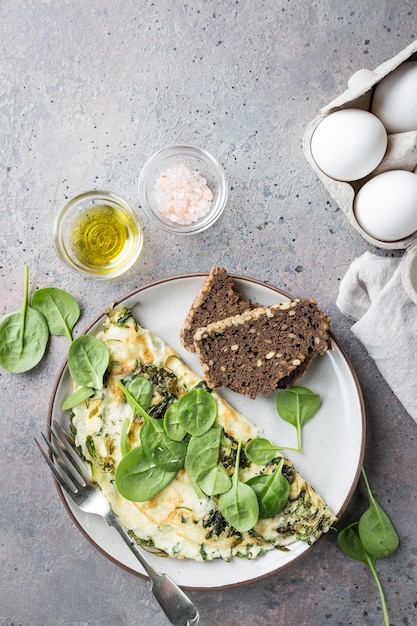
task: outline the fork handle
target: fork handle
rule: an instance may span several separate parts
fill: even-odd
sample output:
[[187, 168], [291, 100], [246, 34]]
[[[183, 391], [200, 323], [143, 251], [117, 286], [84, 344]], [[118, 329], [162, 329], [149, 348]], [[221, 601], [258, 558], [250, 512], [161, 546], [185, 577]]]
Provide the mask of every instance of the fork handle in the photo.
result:
[[190, 625], [197, 626], [199, 619], [198, 609], [180, 587], [167, 575], [156, 570], [146, 556], [141, 552], [136, 544], [131, 538], [114, 513], [110, 512], [106, 517], [107, 523], [115, 528], [146, 571], [151, 582], [151, 587], [154, 595], [171, 624], [175, 626], [186, 626]]

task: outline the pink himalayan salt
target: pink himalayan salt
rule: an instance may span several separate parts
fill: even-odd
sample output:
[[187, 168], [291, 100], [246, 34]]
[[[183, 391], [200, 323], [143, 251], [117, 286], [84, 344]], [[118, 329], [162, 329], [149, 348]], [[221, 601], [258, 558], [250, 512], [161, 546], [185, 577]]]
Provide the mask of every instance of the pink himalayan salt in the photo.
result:
[[197, 170], [191, 171], [185, 164], [180, 164], [167, 169], [161, 173], [154, 188], [156, 206], [162, 215], [172, 222], [183, 225], [190, 225], [206, 215], [210, 208], [213, 198], [213, 194], [207, 185], [207, 181]]

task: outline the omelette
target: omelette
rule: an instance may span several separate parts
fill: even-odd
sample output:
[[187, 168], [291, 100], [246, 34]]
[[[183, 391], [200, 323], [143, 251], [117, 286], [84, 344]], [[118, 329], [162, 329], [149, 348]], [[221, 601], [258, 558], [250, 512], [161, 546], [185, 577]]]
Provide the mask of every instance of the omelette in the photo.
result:
[[[162, 556], [200, 561], [219, 559], [229, 561], [234, 557], [253, 559], [272, 549], [287, 550], [289, 545], [297, 541], [312, 542], [332, 527], [337, 518], [313, 487], [300, 476], [290, 461], [277, 450], [267, 463], [256, 464], [244, 454], [247, 443], [261, 436], [254, 424], [225, 401], [217, 391], [206, 388], [204, 380], [192, 371], [174, 350], [153, 332], [142, 327], [127, 308], [108, 312], [103, 328], [96, 337], [107, 346], [110, 357], [102, 389], [94, 391], [93, 395], [71, 409], [71, 429], [77, 449], [91, 467], [93, 479], [106, 496], [114, 512], [138, 544]], [[279, 469], [288, 484], [288, 493], [282, 506], [270, 517], [255, 514], [249, 525], [240, 521], [240, 517], [248, 518], [244, 498], [239, 502], [239, 523], [235, 522], [237, 506], [237, 487], [247, 491], [250, 484], [273, 474]], [[161, 443], [176, 451], [169, 460], [173, 467], [158, 461], [158, 444], [152, 450], [152, 431]], [[212, 416], [209, 423], [205, 425], [204, 403], [179, 411], [194, 395], [209, 401]], [[132, 397], [136, 382], [146, 393], [145, 409], [140, 405], [141, 397]], [[183, 419], [167, 422], [167, 417], [176, 410]], [[221, 504], [226, 500], [230, 501], [235, 514]], [[223, 487], [213, 487], [220, 476]], [[207, 489], [207, 476], [215, 478]], [[197, 416], [198, 424], [192, 424], [193, 415]], [[205, 472], [198, 473], [195, 468], [205, 468]]]

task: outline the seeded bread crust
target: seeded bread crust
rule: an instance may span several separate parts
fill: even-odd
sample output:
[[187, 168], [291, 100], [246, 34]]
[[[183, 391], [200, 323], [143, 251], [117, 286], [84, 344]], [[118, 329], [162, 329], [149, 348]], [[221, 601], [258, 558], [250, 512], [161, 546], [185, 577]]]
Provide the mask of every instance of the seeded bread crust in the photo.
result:
[[258, 305], [252, 303], [243, 299], [232, 278], [227, 272], [224, 267], [218, 266], [213, 266], [210, 273], [193, 303], [186, 317], [182, 328], [180, 332], [180, 339], [183, 346], [191, 352], [195, 352], [194, 341], [194, 334], [198, 328], [204, 327], [213, 322], [241, 313]]
[[301, 378], [315, 356], [324, 354], [328, 349], [332, 349], [332, 341], [329, 331], [332, 319], [319, 310], [315, 300], [298, 299], [271, 306], [263, 306], [210, 324], [197, 330], [194, 335], [194, 344], [209, 388], [224, 387], [253, 398], [260, 394], [268, 395], [275, 390], [291, 387]]

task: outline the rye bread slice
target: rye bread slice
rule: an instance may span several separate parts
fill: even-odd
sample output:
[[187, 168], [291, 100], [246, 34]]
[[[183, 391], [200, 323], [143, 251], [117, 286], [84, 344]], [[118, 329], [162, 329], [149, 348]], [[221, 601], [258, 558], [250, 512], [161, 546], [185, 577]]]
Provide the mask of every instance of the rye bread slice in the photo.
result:
[[211, 324], [197, 330], [194, 336], [194, 344], [209, 388], [223, 387], [254, 398], [259, 394], [268, 395], [275, 390], [291, 387], [300, 379], [316, 355], [323, 354], [333, 346], [329, 331], [331, 319], [317, 308], [317, 303], [313, 300], [298, 299], [271, 306], [262, 306]]
[[191, 352], [195, 352], [194, 341], [194, 333], [199, 328], [204, 327], [213, 322], [241, 313], [258, 305], [243, 299], [231, 276], [227, 272], [224, 267], [218, 266], [213, 266], [210, 273], [196, 297], [186, 317], [182, 328], [180, 332], [180, 339], [183, 346]]

